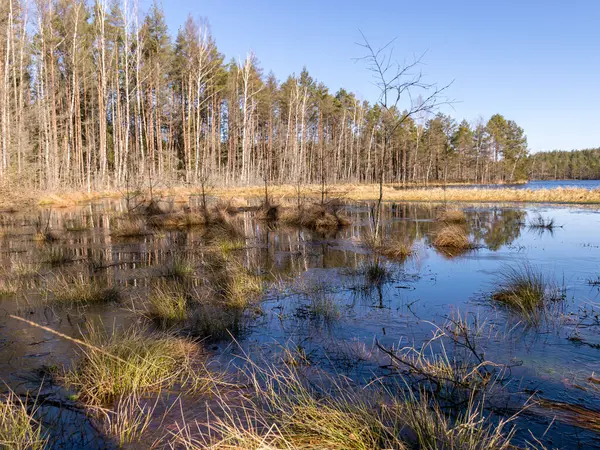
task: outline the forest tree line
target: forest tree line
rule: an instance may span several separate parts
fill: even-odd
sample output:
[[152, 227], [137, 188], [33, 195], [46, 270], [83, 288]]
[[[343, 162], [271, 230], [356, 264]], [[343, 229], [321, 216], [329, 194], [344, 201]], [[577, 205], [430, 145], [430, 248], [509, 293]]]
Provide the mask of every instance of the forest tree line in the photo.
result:
[[600, 179], [600, 148], [592, 149], [568, 151], [557, 151], [541, 152], [533, 154], [529, 157], [529, 171], [531, 179], [545, 180], [556, 179], [570, 179], [574, 180], [581, 179], [583, 180]]
[[[382, 176], [385, 183], [481, 182], [512, 181], [527, 178], [527, 141], [522, 127], [498, 114], [471, 124], [432, 110], [409, 116], [388, 138], [383, 152], [382, 104], [364, 101], [343, 88], [334, 93], [304, 70], [281, 81], [263, 71], [252, 52], [243, 60], [224, 61], [205, 21], [189, 18], [173, 36], [167, 27], [163, 10], [156, 4], [143, 14], [128, 0], [33, 0], [2, 0], [0, 8], [0, 180], [46, 189], [68, 187], [87, 190], [122, 187], [145, 180], [157, 180], [166, 184], [220, 184], [378, 182]], [[393, 109], [392, 114], [403, 117], [403, 111]]]

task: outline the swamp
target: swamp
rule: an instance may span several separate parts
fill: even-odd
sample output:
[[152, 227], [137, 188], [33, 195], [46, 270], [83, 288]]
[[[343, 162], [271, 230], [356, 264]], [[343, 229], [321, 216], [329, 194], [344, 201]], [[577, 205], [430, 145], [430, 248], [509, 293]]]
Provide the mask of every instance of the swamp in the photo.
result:
[[0, 214], [0, 378], [3, 382], [0, 412], [0, 447], [31, 448], [333, 449], [410, 448], [435, 449], [600, 448], [600, 296], [598, 263], [600, 211], [585, 205], [383, 202], [378, 232], [373, 232], [373, 202], [344, 201], [263, 206], [257, 198], [238, 202], [192, 197], [184, 204], [167, 197], [134, 205], [124, 200], [105, 199], [67, 208], [44, 208]]

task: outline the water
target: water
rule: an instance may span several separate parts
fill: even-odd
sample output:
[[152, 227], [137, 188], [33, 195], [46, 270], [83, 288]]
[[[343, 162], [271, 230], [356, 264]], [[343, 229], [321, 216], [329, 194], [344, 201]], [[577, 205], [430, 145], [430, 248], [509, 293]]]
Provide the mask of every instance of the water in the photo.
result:
[[[242, 352], [276, 362], [284, 349], [299, 351], [316, 367], [364, 383], [373, 378], [395, 376], [374, 342], [387, 348], [421, 344], [458, 315], [484, 325], [488, 331], [481, 343], [485, 359], [509, 366], [511, 380], [505, 392], [517, 399], [533, 392], [548, 401], [568, 403], [600, 411], [600, 393], [588, 379], [600, 370], [600, 325], [597, 319], [600, 289], [590, 282], [600, 277], [598, 254], [600, 247], [600, 213], [592, 208], [552, 206], [512, 207], [464, 205], [468, 231], [480, 248], [454, 256], [431, 246], [433, 237], [442, 225], [434, 219], [441, 213], [442, 205], [411, 203], [386, 204], [383, 215], [385, 236], [407, 238], [416, 253], [403, 261], [385, 261], [392, 275], [382, 286], [366, 288], [361, 271], [374, 257], [360, 241], [369, 228], [369, 204], [351, 204], [345, 209], [353, 225], [326, 235], [298, 228], [270, 227], [253, 219], [253, 212], [238, 214], [236, 220], [246, 237], [246, 247], [231, 253], [241, 263], [274, 281], [261, 303], [260, 313], [252, 315], [238, 333], [236, 346], [228, 340], [212, 340], [209, 347], [216, 362], [226, 364]], [[2, 277], [0, 309], [5, 312], [0, 319], [0, 378], [17, 392], [40, 391], [44, 399], [64, 401], [70, 393], [49, 379], [41, 391], [39, 385], [48, 367], [68, 367], [77, 360], [78, 346], [57, 336], [10, 319], [6, 314], [17, 314], [71, 336], [78, 336], [90, 321], [110, 327], [127, 326], [140, 320], [133, 306], [141, 302], [162, 270], [177, 255], [185, 255], [193, 261], [202, 261], [208, 246], [203, 230], [163, 231], [137, 238], [116, 239], [110, 234], [116, 215], [123, 212], [123, 204], [104, 202], [77, 209], [0, 215]], [[520, 319], [489, 299], [501, 271], [524, 264], [530, 264], [566, 290], [566, 298], [541, 326], [526, 326]], [[46, 298], [55, 278], [73, 275], [95, 278], [122, 290], [124, 299], [120, 305], [59, 309], [48, 306]], [[538, 407], [518, 420], [519, 439], [527, 439], [527, 428], [540, 435], [549, 427], [544, 441], [562, 449], [580, 443], [588, 448], [600, 445], [598, 435], [563, 420], [552, 421], [553, 414]], [[100, 434], [79, 409], [58, 418], [50, 405], [41, 409], [53, 433], [71, 436], [68, 443], [58, 441], [54, 448], [80, 448], [94, 444], [98, 448], [112, 448], [111, 439]], [[43, 262], [51, 248], [60, 248], [72, 254], [73, 262], [55, 267]], [[324, 296], [336, 307], [331, 319], [310, 309], [315, 295]], [[35, 231], [47, 225], [58, 233], [59, 240], [47, 245], [33, 241]], [[555, 230], [530, 229], [528, 222], [539, 214], [557, 221]], [[36, 273], [15, 275], [18, 268], [35, 268]], [[103, 268], [92, 271], [90, 261], [102, 261]], [[16, 292], [11, 292], [12, 283], [19, 283]], [[76, 422], [76, 431], [68, 429]]]
[[535, 180], [524, 183], [511, 185], [509, 184], [500, 185], [496, 184], [470, 185], [452, 185], [445, 187], [448, 189], [470, 189], [474, 188], [487, 189], [510, 188], [519, 189], [542, 190], [540, 189], [573, 188], [586, 189], [591, 190], [596, 189], [600, 189], [600, 180], [549, 180], [543, 181], [539, 180]]

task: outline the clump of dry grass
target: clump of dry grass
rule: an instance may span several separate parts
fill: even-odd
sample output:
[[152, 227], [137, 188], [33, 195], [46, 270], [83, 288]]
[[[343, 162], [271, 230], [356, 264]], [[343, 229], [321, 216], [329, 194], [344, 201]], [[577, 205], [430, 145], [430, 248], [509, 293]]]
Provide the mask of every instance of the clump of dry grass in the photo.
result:
[[112, 230], [111, 236], [119, 238], [130, 238], [144, 236], [151, 234], [151, 233], [146, 224], [145, 220], [141, 218], [131, 217], [125, 217], [119, 219], [116, 223]]
[[33, 418], [36, 408], [33, 408], [33, 412], [29, 412], [27, 405], [23, 400], [12, 391], [7, 394], [0, 396], [0, 447], [15, 450], [42, 450], [46, 448], [47, 440], [42, 431], [40, 424]]
[[21, 257], [17, 256], [10, 257], [11, 265], [11, 273], [17, 276], [25, 277], [38, 274], [41, 269], [41, 263], [37, 260], [28, 261]]
[[298, 207], [285, 208], [280, 214], [280, 220], [285, 223], [291, 225], [311, 229], [320, 232], [325, 232], [338, 229], [345, 226], [350, 225], [350, 220], [343, 216], [340, 212], [342, 206], [339, 202], [332, 202], [324, 204], [317, 204], [301, 205]]
[[62, 277], [55, 280], [53, 284], [48, 288], [51, 295], [50, 300], [53, 304], [66, 306], [87, 305], [116, 302], [120, 300], [120, 294], [117, 288], [107, 286], [92, 278], [84, 278], [82, 275], [70, 277]]
[[179, 280], [185, 280], [192, 277], [195, 271], [195, 267], [192, 261], [185, 257], [175, 256], [164, 266], [163, 275], [167, 277], [172, 278]]
[[433, 245], [437, 248], [455, 250], [467, 250], [476, 248], [475, 244], [471, 242], [466, 230], [462, 227], [457, 225], [447, 225], [440, 229], [436, 234], [433, 241]]
[[202, 363], [201, 352], [198, 344], [168, 335], [150, 332], [136, 327], [124, 331], [107, 333], [93, 327], [84, 339], [85, 347], [82, 347], [82, 358], [74, 367], [63, 375], [64, 382], [78, 391], [82, 400], [91, 405], [101, 406], [128, 395], [143, 395], [178, 386], [185, 390], [194, 392], [208, 390], [213, 380]]
[[464, 211], [456, 209], [447, 209], [438, 216], [437, 220], [444, 223], [449, 224], [463, 224], [467, 222], [467, 218]]
[[190, 450], [209, 448], [221, 450], [244, 449], [261, 450], [296, 450], [313, 448], [339, 450], [407, 449], [506, 450], [510, 448], [514, 431], [507, 428], [513, 418], [503, 419], [494, 425], [484, 417], [483, 404], [470, 401], [462, 412], [452, 417], [447, 416], [437, 402], [424, 395], [419, 397], [395, 395], [381, 383], [374, 382], [365, 388], [357, 388], [348, 379], [323, 376], [324, 380], [310, 383], [302, 377], [301, 372], [287, 365], [280, 369], [268, 363], [259, 367], [252, 363], [248, 376], [250, 385], [254, 390], [253, 401], [238, 408], [230, 406], [226, 398], [218, 397], [218, 410], [210, 420], [209, 433], [203, 432], [202, 425], [196, 423], [196, 430], [192, 430], [192, 424], [186, 420], [174, 434], [173, 445]]
[[412, 246], [407, 239], [400, 237], [396, 237], [385, 239], [381, 237], [376, 238], [373, 233], [365, 232], [361, 237], [362, 243], [369, 249], [390, 259], [401, 260], [405, 259], [413, 254], [413, 250]]
[[263, 202], [257, 210], [254, 217], [258, 220], [270, 222], [275, 222], [279, 219], [280, 215], [280, 209], [279, 205], [272, 204], [269, 202]]
[[529, 322], [537, 322], [543, 315], [550, 304], [564, 299], [564, 290], [559, 289], [556, 282], [548, 278], [539, 270], [528, 264], [521, 264], [505, 267], [501, 273], [495, 290], [492, 295], [492, 299], [502, 304]]
[[236, 309], [244, 309], [257, 300], [264, 292], [264, 284], [261, 277], [253, 273], [239, 263], [229, 263], [226, 268], [224, 290], [227, 306]]

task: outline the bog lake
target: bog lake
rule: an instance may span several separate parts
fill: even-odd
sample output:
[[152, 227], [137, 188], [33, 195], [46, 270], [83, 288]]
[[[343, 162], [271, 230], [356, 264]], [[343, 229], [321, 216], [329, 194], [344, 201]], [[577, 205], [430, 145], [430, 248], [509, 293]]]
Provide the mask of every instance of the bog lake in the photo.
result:
[[[342, 211], [352, 224], [325, 234], [299, 227], [273, 226], [256, 219], [253, 211], [239, 211], [232, 220], [241, 232], [243, 243], [227, 250], [228, 257], [263, 279], [267, 288], [253, 307], [236, 317], [225, 336], [206, 331], [201, 339], [215, 365], [232, 374], [247, 357], [282, 362], [294, 354], [298, 364], [347, 378], [362, 386], [374, 379], [392, 380], [415, 375], [394, 364], [382, 349], [422, 348], [433, 355], [441, 352], [462, 357], [456, 342], [443, 343], [435, 336], [464, 319], [477, 329], [477, 356], [500, 367], [499, 388], [488, 396], [490, 415], [510, 414], [532, 398], [538, 402], [515, 419], [517, 445], [534, 435], [551, 448], [600, 448], [600, 424], [581, 418], [600, 415], [600, 211], [594, 207], [551, 205], [454, 204], [466, 214], [465, 227], [476, 248], [458, 252], [435, 248], [431, 241], [442, 225], [437, 219], [448, 205], [437, 203], [385, 203], [382, 215], [385, 237], [402, 237], [414, 250], [410, 256], [398, 259], [380, 258], [389, 275], [382, 283], [366, 284], [363, 274], [374, 254], [363, 242], [371, 227], [371, 203], [347, 203]], [[187, 284], [199, 290], [204, 287], [208, 244], [203, 228], [166, 229], [140, 236], [117, 239], [111, 231], [115, 218], [125, 212], [124, 203], [106, 200], [70, 209], [42, 209], [31, 212], [3, 213], [0, 217], [0, 260], [3, 270], [0, 279], [0, 380], [16, 392], [38, 392], [41, 419], [51, 431], [55, 448], [111, 448], [112, 444], [77, 407], [70, 408], [72, 392], [47, 378], [48, 368], [71, 366], [81, 352], [77, 344], [40, 328], [30, 327], [8, 316], [13, 314], [73, 337], [80, 336], [92, 322], [108, 329], [125, 328], [144, 319], [137, 313], [157, 279], [165, 278], [165, 270], [183, 257], [192, 268]], [[559, 287], [564, 296], [538, 321], [532, 324], [490, 297], [507, 267], [533, 267]], [[119, 290], [120, 302], [95, 305], [55, 306], [52, 302], [56, 280], [85, 280], [92, 279]], [[552, 229], [532, 228], [529, 223], [539, 216], [556, 221]], [[41, 227], [55, 232], [55, 239], [44, 243], [34, 240]], [[164, 210], [175, 207], [165, 200]], [[203, 407], [187, 402], [190, 409]]]

